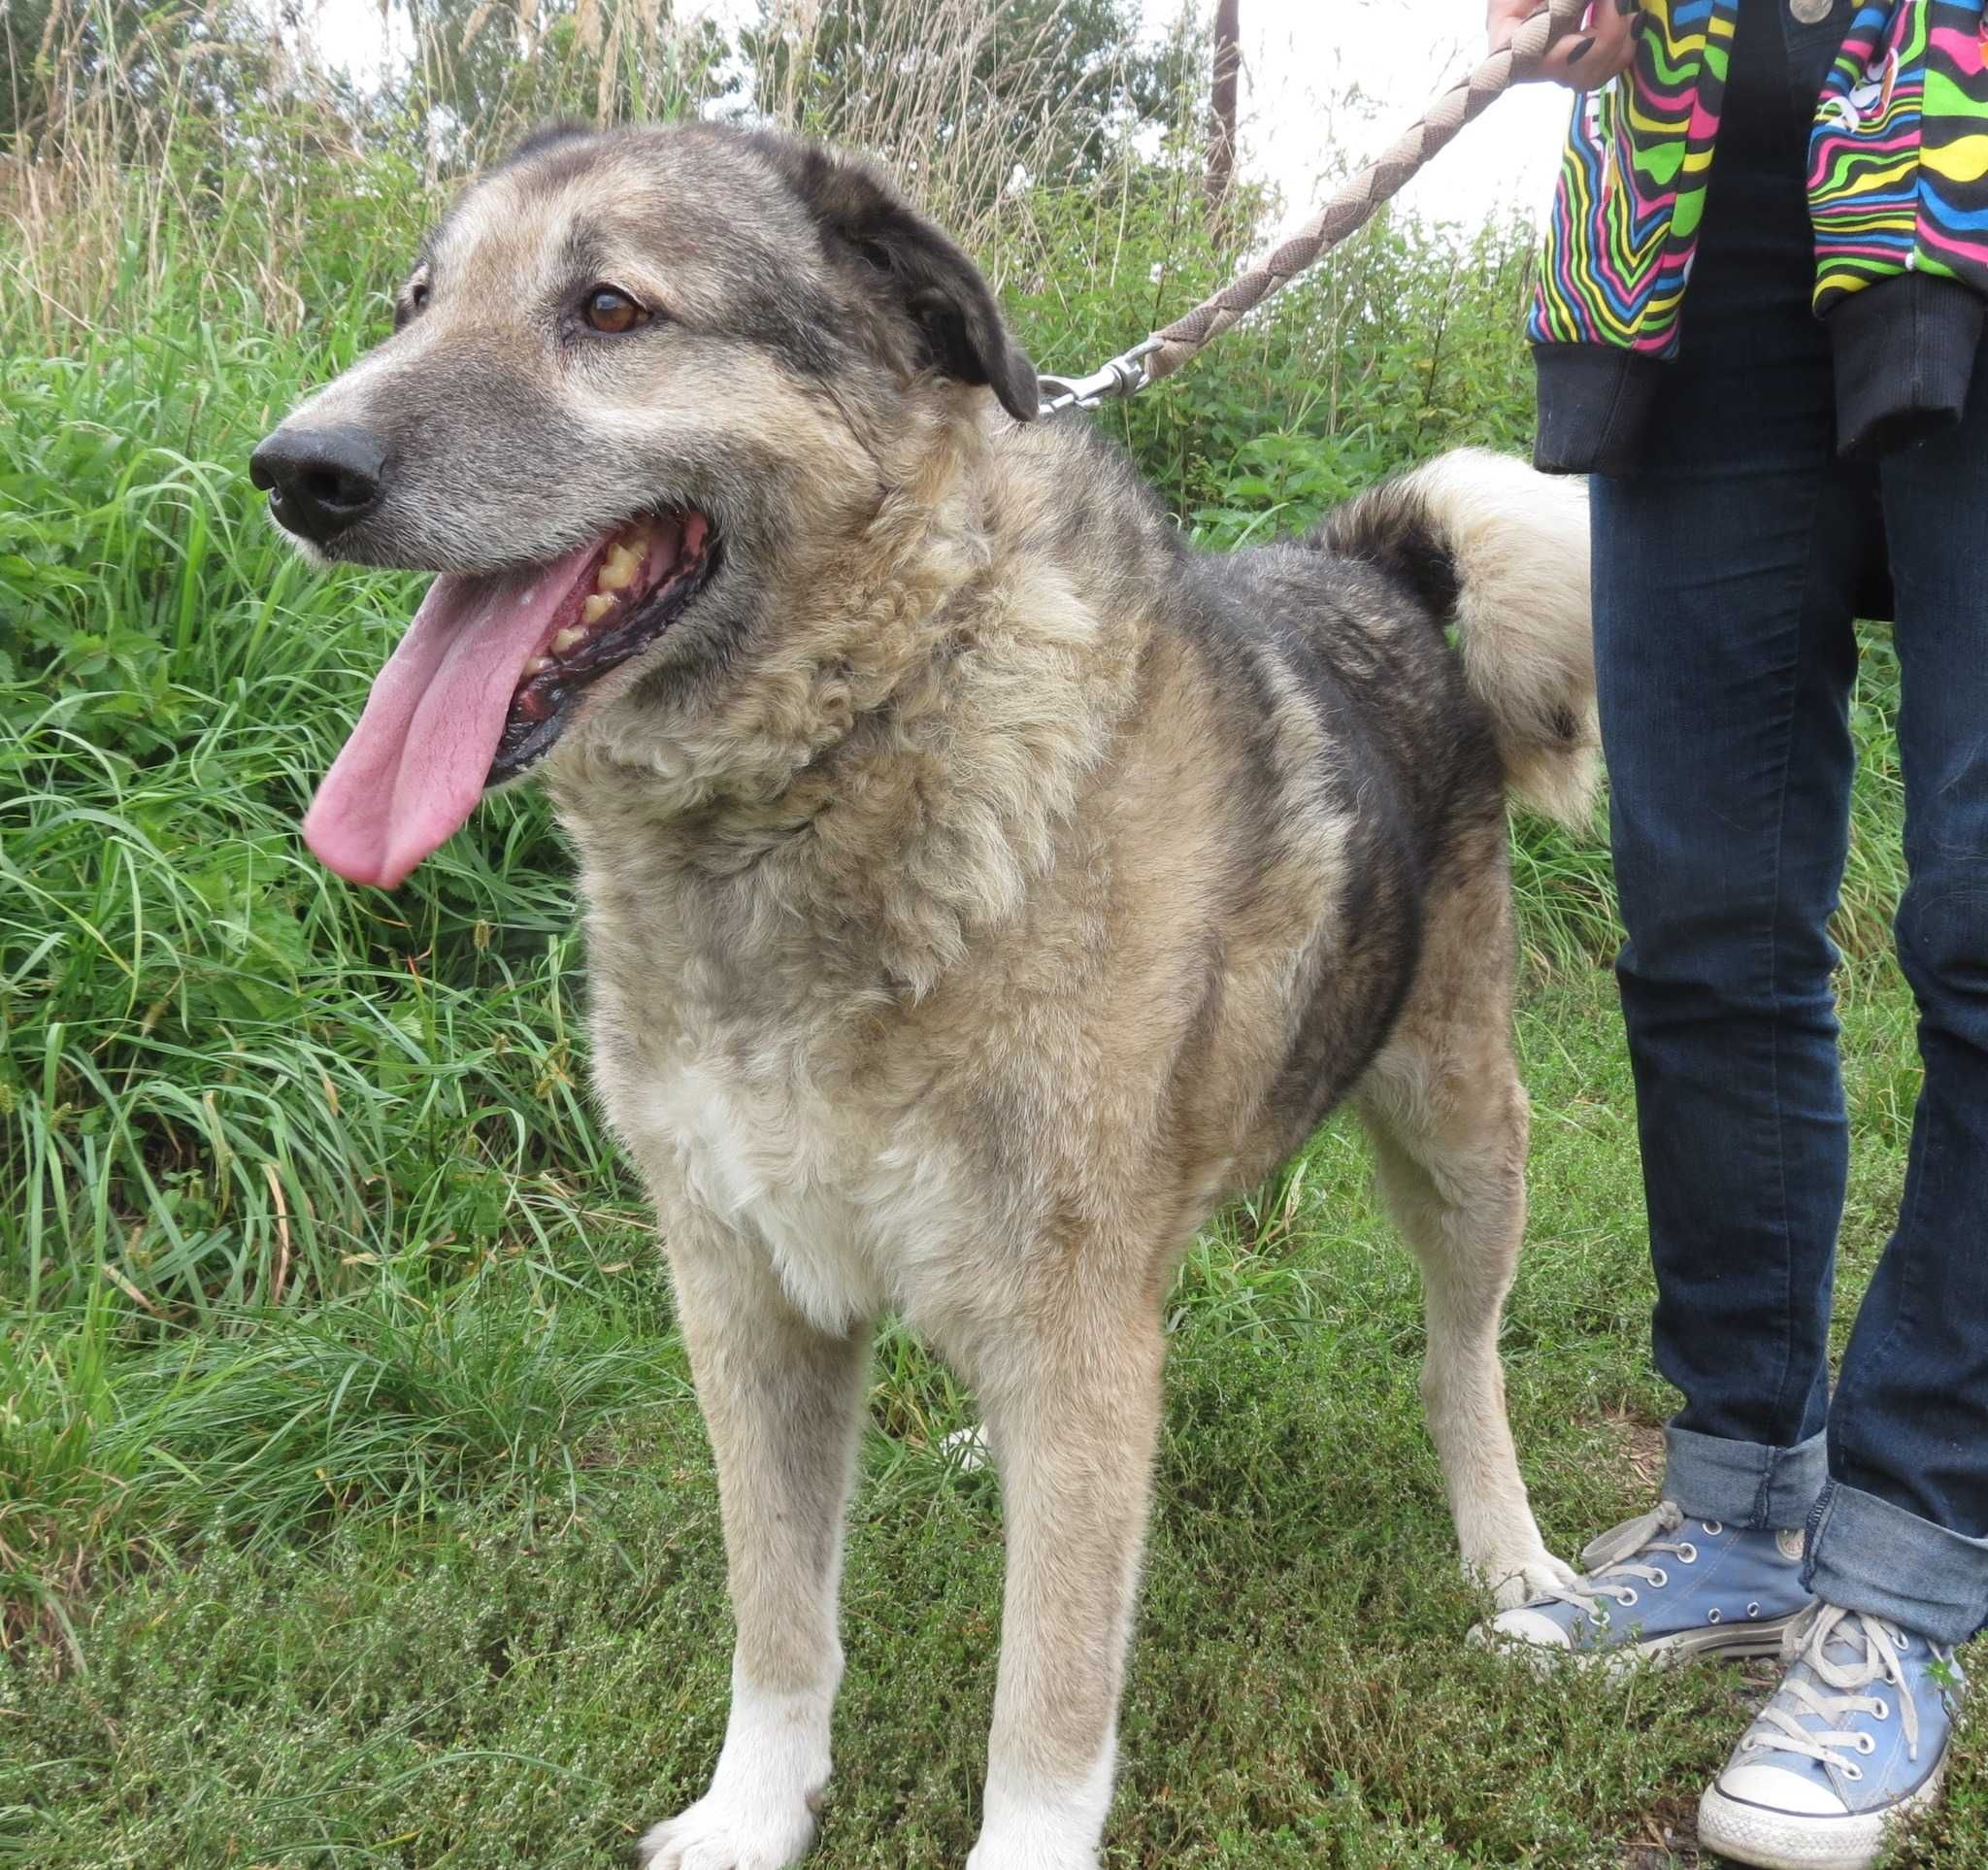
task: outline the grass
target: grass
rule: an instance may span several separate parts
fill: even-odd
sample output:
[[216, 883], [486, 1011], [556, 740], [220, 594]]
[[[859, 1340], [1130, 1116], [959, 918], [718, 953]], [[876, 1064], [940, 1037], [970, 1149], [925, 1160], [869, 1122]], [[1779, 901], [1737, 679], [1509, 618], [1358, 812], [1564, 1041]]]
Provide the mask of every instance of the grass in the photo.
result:
[[[291, 1317], [248, 1311], [131, 1355], [107, 1394], [82, 1366], [83, 1335], [44, 1337], [15, 1386], [17, 1418], [98, 1396], [83, 1451], [41, 1442], [49, 1477], [99, 1467], [147, 1541], [75, 1636], [20, 1644], [0, 1696], [0, 1857], [60, 1870], [153, 1867], [616, 1865], [639, 1825], [697, 1792], [722, 1728], [729, 1636], [713, 1481], [654, 1257], [626, 1213], [531, 1255], [495, 1256], [441, 1305], [368, 1296]], [[1541, 1687], [1457, 1641], [1479, 1607], [1452, 1574], [1452, 1540], [1414, 1389], [1420, 1336], [1416, 1279], [1371, 1201], [1356, 1139], [1332, 1125], [1268, 1201], [1224, 1215], [1195, 1247], [1176, 1288], [1158, 1508], [1123, 1730], [1126, 1768], [1110, 1833], [1109, 1864], [1688, 1864], [1691, 1792], [1722, 1755], [1764, 1677], [1720, 1669]], [[845, 1603], [849, 1670], [819, 1861], [840, 1866], [956, 1863], [971, 1841], [995, 1660], [1002, 1548], [995, 1486], [940, 1451], [972, 1403], [902, 1335], [879, 1345]], [[1650, 1284], [1633, 1203], [1636, 1168], [1630, 1090], [1605, 977], [1589, 972], [1529, 995], [1520, 1033], [1537, 1110], [1533, 1236], [1507, 1331], [1512, 1411], [1537, 1508], [1563, 1552], [1647, 1500], [1650, 1426], [1668, 1407], [1643, 1354]], [[1881, 968], [1846, 976], [1846, 1051], [1857, 1141], [1843, 1253], [1846, 1301], [1868, 1277], [1899, 1187], [1899, 1089], [1909, 1005]], [[1970, 1743], [1945, 1815], [1900, 1861], [1960, 1867], [1988, 1854], [1988, 1781]]]
[[[633, 0], [534, 14], [515, 57], [481, 8], [401, 91], [352, 97], [223, 16], [55, 0], [8, 91], [0, 211], [0, 1860], [57, 1870], [616, 1865], [637, 1827], [697, 1792], [720, 1734], [728, 1634], [713, 1483], [641, 1196], [592, 1117], [584, 1087], [583, 968], [564, 851], [537, 798], [499, 799], [391, 899], [339, 885], [304, 854], [294, 826], [414, 597], [403, 578], [308, 575], [266, 528], [244, 463], [274, 416], [381, 334], [384, 288], [470, 149], [437, 147], [438, 120], [505, 140], [527, 115], [669, 116], [709, 93], [719, 65]], [[1179, 1277], [1156, 1523], [1130, 1691], [1110, 1863], [1654, 1866], [1689, 1860], [1689, 1802], [1761, 1680], [1719, 1672], [1540, 1690], [1458, 1646], [1471, 1618], [1414, 1388], [1420, 1300], [1346, 1130], [1329, 1127], [1297, 1165], [1209, 1224]], [[1523, 229], [1449, 230], [1387, 223], [1111, 423], [1185, 524], [1212, 549], [1301, 527], [1343, 493], [1454, 442], [1523, 447], [1531, 404], [1515, 318], [1529, 265]], [[1651, 1429], [1670, 1405], [1647, 1366], [1645, 1262], [1626, 1070], [1603, 964], [1615, 937], [1604, 845], [1521, 823], [1515, 848], [1529, 985], [1520, 1027], [1536, 1104], [1535, 1228], [1507, 1335], [1513, 1413], [1537, 1505], [1561, 1551], [1647, 1502]], [[876, 1351], [865, 1477], [850, 1545], [840, 1764], [818, 1861], [836, 1866], [956, 1864], [971, 1840], [994, 1667], [1001, 1543], [995, 1486], [942, 1453], [973, 1399], [902, 1330]], [[1024, 91], [985, 106], [1028, 144], [956, 138], [919, 185], [984, 257], [1033, 355], [1087, 365], [1203, 293], [1228, 262], [1198, 218], [1195, 138], [1116, 138], [1084, 175], [1048, 174], [1040, 153], [1077, 129]], [[1841, 921], [1855, 1158], [1843, 1247], [1845, 1322], [1891, 1222], [1916, 1083], [1908, 1001], [1881, 957], [1898, 881], [1897, 664], [1881, 631], [1866, 643], [1854, 853]], [[958, 65], [892, 59], [758, 101], [872, 148], [927, 148], [947, 84], [974, 96], [987, 6], [958, 0]], [[1988, 1862], [1988, 1791], [1971, 1740], [1950, 1805], [1905, 1860], [1953, 1867]]]

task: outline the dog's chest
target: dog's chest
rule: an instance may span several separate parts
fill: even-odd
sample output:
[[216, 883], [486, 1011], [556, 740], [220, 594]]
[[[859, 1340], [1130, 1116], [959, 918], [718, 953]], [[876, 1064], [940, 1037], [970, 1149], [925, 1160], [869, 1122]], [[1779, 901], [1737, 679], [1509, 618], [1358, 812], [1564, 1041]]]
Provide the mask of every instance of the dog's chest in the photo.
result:
[[671, 1178], [675, 1186], [655, 1188], [665, 1210], [679, 1198], [764, 1252], [794, 1307], [822, 1328], [838, 1331], [890, 1308], [915, 1313], [933, 1298], [943, 1270], [974, 1237], [973, 1219], [953, 1152], [912, 1114], [885, 1122], [856, 1100], [827, 1096], [798, 1073], [742, 1070], [736, 1063], [686, 1053], [632, 1083], [603, 1086], [612, 1113], [650, 1179]]

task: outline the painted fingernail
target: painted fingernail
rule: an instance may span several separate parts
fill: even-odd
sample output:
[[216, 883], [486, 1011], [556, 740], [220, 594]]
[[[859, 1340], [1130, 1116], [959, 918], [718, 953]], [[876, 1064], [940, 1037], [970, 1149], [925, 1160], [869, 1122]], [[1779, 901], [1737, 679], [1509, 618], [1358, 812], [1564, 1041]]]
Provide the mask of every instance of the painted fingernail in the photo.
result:
[[1567, 62], [1570, 67], [1579, 62], [1592, 48], [1595, 42], [1594, 37], [1590, 36], [1581, 39], [1573, 46], [1568, 54]]

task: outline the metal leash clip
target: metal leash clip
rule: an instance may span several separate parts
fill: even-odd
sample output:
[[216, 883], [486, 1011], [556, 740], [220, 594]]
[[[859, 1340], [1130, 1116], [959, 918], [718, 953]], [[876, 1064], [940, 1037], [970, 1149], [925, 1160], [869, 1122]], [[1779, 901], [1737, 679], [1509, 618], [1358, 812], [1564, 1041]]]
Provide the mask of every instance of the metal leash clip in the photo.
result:
[[1106, 401], [1128, 398], [1144, 388], [1150, 381], [1143, 359], [1160, 347], [1158, 337], [1150, 337], [1138, 346], [1111, 360], [1088, 376], [1074, 379], [1050, 375], [1039, 375], [1040, 403], [1038, 417], [1049, 417], [1071, 408], [1092, 410]]

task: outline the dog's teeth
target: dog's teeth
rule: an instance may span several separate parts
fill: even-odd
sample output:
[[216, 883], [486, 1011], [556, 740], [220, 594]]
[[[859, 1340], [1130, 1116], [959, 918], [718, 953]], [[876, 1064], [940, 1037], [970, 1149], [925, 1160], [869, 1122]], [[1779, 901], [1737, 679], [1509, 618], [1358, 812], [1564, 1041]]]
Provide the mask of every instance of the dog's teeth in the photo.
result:
[[602, 591], [618, 591], [628, 586], [633, 582], [645, 553], [622, 544], [616, 544], [610, 551], [596, 581]]
[[533, 657], [526, 663], [524, 672], [529, 678], [546, 673], [555, 667], [550, 656], [541, 654]]
[[[549, 645], [551, 652], [556, 655], [567, 655], [586, 640], [587, 632], [584, 627], [569, 626], [556, 633]], [[589, 625], [598, 619], [594, 615], [587, 615], [584, 621]], [[589, 611], [593, 603], [601, 600], [589, 600]], [[612, 600], [608, 600], [608, 608], [613, 609]]]

